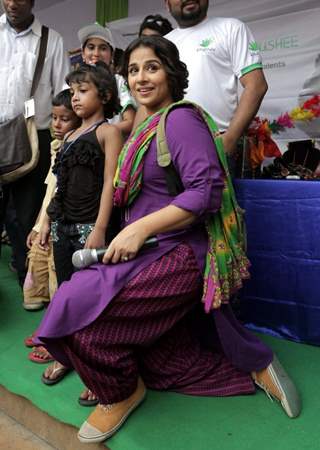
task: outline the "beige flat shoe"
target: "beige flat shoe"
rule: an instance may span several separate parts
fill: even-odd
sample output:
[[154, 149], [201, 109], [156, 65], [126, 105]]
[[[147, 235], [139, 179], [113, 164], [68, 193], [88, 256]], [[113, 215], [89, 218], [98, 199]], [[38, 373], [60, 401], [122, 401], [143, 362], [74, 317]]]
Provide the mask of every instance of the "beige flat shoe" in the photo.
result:
[[44, 308], [44, 303], [41, 301], [38, 302], [28, 303], [23, 302], [23, 308], [28, 311], [35, 311], [40, 310]]
[[254, 381], [260, 388], [264, 390], [268, 397], [272, 400], [273, 398], [280, 402], [287, 415], [291, 418], [295, 418], [300, 414], [302, 406], [301, 405], [301, 400], [298, 392], [293, 382], [288, 375], [276, 356], [274, 356], [272, 363], [265, 369], [261, 371], [252, 373], [252, 377]]
[[142, 379], [139, 378], [137, 387], [134, 393], [126, 399], [120, 402], [106, 405], [98, 404], [98, 405], [93, 412], [83, 424], [78, 433], [79, 440], [84, 443], [88, 443], [101, 442], [110, 437], [119, 429], [134, 409], [138, 407], [140, 403], [144, 400], [146, 393], [146, 389]]

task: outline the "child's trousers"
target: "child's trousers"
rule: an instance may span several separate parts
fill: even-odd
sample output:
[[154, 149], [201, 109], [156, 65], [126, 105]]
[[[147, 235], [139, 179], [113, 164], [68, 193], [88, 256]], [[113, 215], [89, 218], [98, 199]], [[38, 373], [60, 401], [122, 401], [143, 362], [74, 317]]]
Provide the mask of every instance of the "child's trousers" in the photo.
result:
[[24, 303], [27, 306], [41, 302], [45, 303], [50, 301], [57, 288], [57, 281], [53, 256], [53, 246], [50, 238], [49, 242], [49, 246], [48, 250], [42, 250], [35, 242], [32, 246], [28, 254], [28, 270], [23, 287]]

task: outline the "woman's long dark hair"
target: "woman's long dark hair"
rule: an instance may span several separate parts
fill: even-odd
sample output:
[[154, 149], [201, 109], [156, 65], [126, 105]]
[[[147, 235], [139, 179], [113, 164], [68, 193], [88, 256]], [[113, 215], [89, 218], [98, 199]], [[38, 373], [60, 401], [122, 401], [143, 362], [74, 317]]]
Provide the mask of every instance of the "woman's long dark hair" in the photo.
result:
[[186, 65], [179, 59], [179, 52], [175, 44], [161, 36], [141, 36], [133, 41], [126, 49], [123, 56], [123, 66], [121, 72], [128, 84], [128, 70], [130, 55], [136, 49], [140, 47], [147, 47], [152, 49], [156, 55], [161, 61], [168, 76], [169, 88], [173, 101], [178, 101], [183, 99], [185, 91], [188, 86], [188, 73]]
[[103, 61], [99, 61], [94, 65], [83, 63], [77, 68], [66, 76], [66, 82], [69, 86], [73, 83], [80, 83], [86, 81], [91, 81], [97, 88], [99, 96], [104, 102], [104, 114], [106, 118], [111, 118], [121, 110], [120, 102], [118, 96], [118, 91], [115, 77], [107, 65]]

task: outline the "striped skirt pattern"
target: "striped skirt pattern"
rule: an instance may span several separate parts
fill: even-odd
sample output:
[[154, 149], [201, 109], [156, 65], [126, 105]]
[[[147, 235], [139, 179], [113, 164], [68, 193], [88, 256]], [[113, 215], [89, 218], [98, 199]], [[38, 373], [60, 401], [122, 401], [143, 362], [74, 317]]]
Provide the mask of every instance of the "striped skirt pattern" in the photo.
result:
[[181, 244], [153, 263], [132, 279], [111, 302], [98, 319], [85, 328], [63, 339], [64, 349], [86, 386], [94, 392], [102, 403], [114, 403], [125, 399], [135, 390], [138, 376], [141, 375], [147, 386], [152, 389], [173, 391], [191, 395], [222, 396], [253, 393], [255, 389], [250, 376], [233, 367], [221, 352], [203, 348], [190, 327], [190, 319], [201, 296], [202, 279], [192, 250], [187, 244]]

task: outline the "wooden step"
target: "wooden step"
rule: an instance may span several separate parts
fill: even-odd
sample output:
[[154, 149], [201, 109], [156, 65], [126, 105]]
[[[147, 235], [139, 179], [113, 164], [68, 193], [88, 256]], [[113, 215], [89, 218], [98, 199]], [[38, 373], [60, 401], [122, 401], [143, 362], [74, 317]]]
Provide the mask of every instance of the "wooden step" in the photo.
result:
[[[104, 444], [81, 444], [77, 437], [77, 428], [59, 421], [39, 409], [27, 399], [23, 397], [10, 392], [0, 384], [0, 409], [8, 416], [12, 418], [32, 433], [37, 437], [44, 441], [55, 449], [60, 450], [109, 450]], [[6, 450], [10, 449], [15, 450], [20, 450], [25, 447], [14, 447], [11, 440], [6, 447], [0, 447]]]
[[47, 443], [43, 440], [24, 427], [15, 420], [6, 415], [4, 412], [0, 411], [0, 449], [11, 450], [54, 450], [58, 450], [56, 448]]

